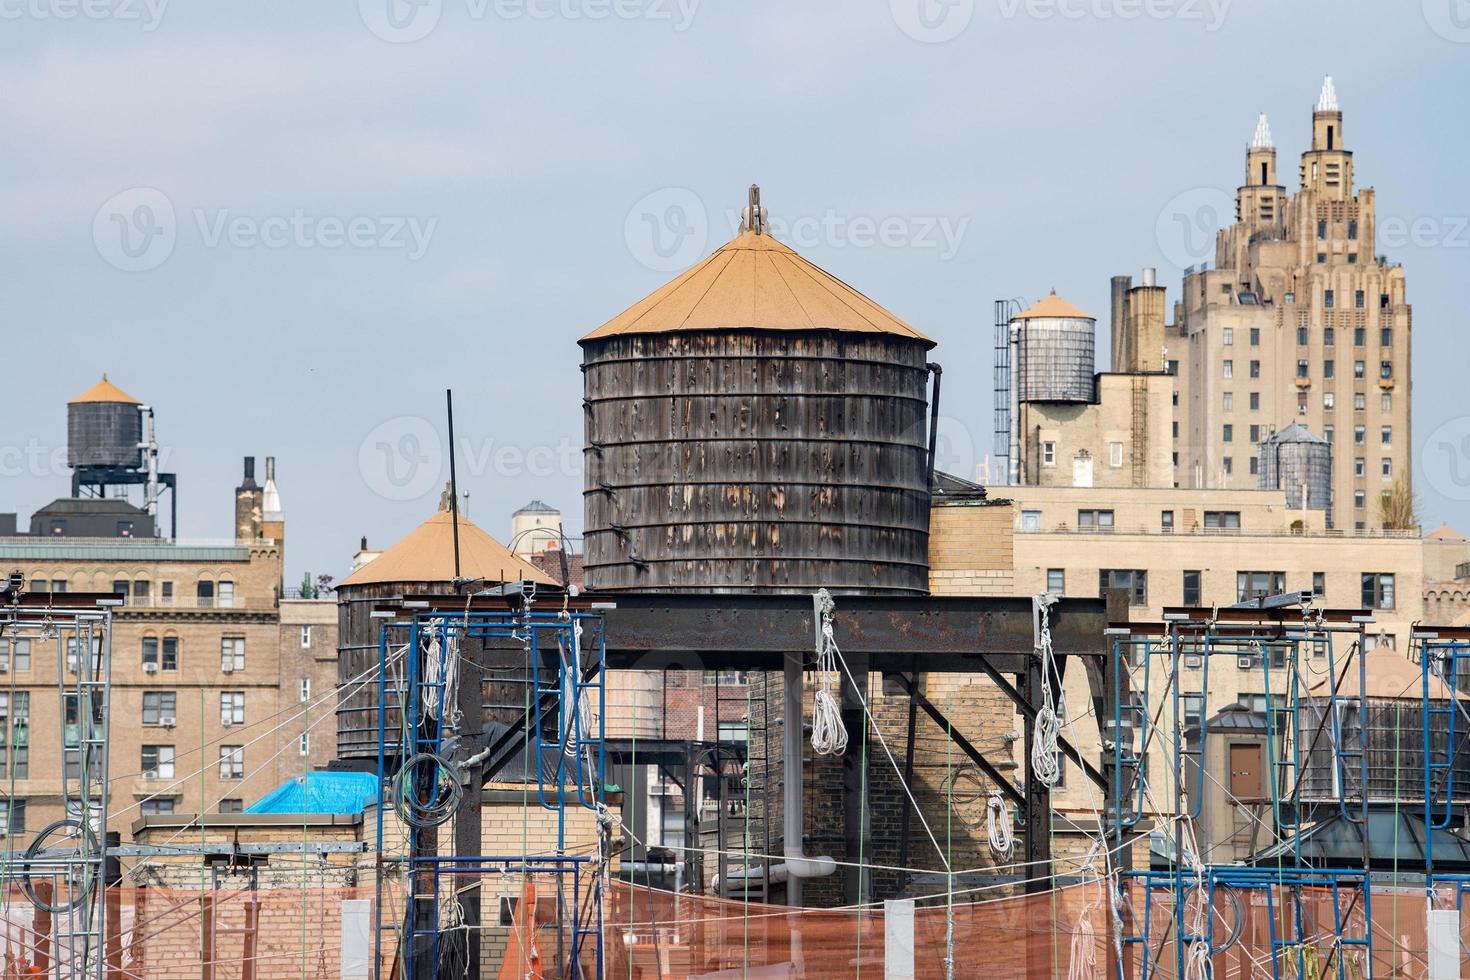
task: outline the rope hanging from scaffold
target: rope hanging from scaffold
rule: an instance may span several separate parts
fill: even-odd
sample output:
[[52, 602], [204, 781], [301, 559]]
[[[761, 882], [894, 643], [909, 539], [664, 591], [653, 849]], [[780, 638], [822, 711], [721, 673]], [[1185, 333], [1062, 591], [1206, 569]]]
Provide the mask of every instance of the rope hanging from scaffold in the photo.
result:
[[815, 603], [819, 621], [819, 633], [816, 648], [816, 677], [817, 689], [814, 699], [811, 744], [816, 755], [842, 755], [848, 745], [848, 734], [842, 722], [840, 708], [831, 690], [835, 679], [840, 685], [838, 662], [840, 651], [834, 637], [832, 615], [836, 605], [827, 589], [820, 589], [816, 595]]
[[1031, 757], [1032, 772], [1040, 783], [1048, 787], [1055, 787], [1060, 779], [1059, 741], [1061, 728], [1052, 687], [1052, 679], [1057, 676], [1053, 661], [1052, 642], [1049, 620], [1049, 609], [1055, 598], [1047, 593], [1032, 598], [1037, 615], [1036, 651], [1041, 660], [1040, 669], [1042, 680], [1042, 703], [1034, 722], [1034, 734]]
[[1009, 857], [1014, 845], [1013, 818], [1001, 794], [997, 791], [992, 791], [987, 802], [986, 812], [987, 835], [991, 851], [1002, 859]]

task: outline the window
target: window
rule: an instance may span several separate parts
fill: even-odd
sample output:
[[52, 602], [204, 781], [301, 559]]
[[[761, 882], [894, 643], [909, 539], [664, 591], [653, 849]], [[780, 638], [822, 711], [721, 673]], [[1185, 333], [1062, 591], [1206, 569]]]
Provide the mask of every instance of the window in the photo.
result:
[[1233, 425], [1229, 423], [1225, 423], [1222, 427], [1222, 441], [1228, 443], [1233, 442]]
[[1363, 607], [1381, 610], [1393, 610], [1395, 606], [1395, 575], [1391, 573], [1362, 573], [1361, 578], [1361, 597]]
[[18, 691], [14, 693], [13, 714], [10, 693], [0, 691], [0, 777], [11, 776], [18, 779], [28, 778], [29, 710], [30, 692]]
[[303, 625], [300, 629], [300, 647], [303, 649], [309, 649], [312, 641], [312, 627], [309, 625]]
[[143, 693], [142, 724], [146, 726], [172, 725], [176, 717], [176, 691], [154, 691]]
[[[1318, 264], [1325, 264], [1326, 260], [1326, 252], [1317, 252], [1316, 255], [1316, 260]], [[1316, 165], [1314, 163], [1314, 170]]]
[[1171, 422], [1172, 438], [1177, 439], [1179, 438], [1180, 426], [1179, 421], [1176, 419]]
[[175, 812], [175, 800], [170, 797], [144, 799], [140, 805], [140, 814], [144, 816], [155, 815], [167, 815]]
[[113, 580], [112, 587], [112, 591], [114, 595], [122, 596], [125, 600], [130, 594], [130, 582], [125, 579]]
[[160, 583], [161, 592], [160, 596], [162, 604], [167, 605], [172, 604], [173, 594], [173, 586], [175, 584], [171, 581], [165, 581]]
[[19, 671], [28, 671], [31, 666], [31, 639], [19, 638], [7, 640], [0, 636], [0, 672], [12, 669]]
[[217, 604], [219, 608], [232, 608], [234, 604], [233, 602], [234, 592], [234, 583], [230, 581], [219, 581], [218, 588]]
[[1312, 578], [1312, 592], [1316, 598], [1325, 598], [1325, 572], [1314, 572]]
[[1299, 326], [1297, 329], [1297, 344], [1300, 346], [1306, 346], [1309, 342], [1309, 336], [1307, 327], [1303, 326]]
[[238, 780], [244, 778], [243, 753], [244, 746], [239, 745], [220, 745], [219, 750], [219, 778], [225, 780]]
[[149, 580], [144, 579], [134, 583], [133, 588], [133, 593], [134, 597], [141, 600], [145, 600], [149, 598], [151, 589]]
[[1228, 412], [1233, 410], [1233, 392], [1229, 391], [1225, 391], [1222, 396], [1222, 400], [1223, 410]]
[[1356, 290], [1355, 295], [1354, 304], [1356, 309], [1365, 309], [1365, 294], [1363, 290]]
[[1259, 392], [1250, 392], [1249, 397], [1249, 409], [1252, 411], [1258, 411], [1260, 407], [1260, 399]]
[[1185, 729], [1196, 728], [1202, 723], [1205, 700], [1204, 694], [1200, 692], [1182, 693], [1180, 704], [1181, 708], [1181, 722]]
[[1110, 509], [1080, 509], [1078, 513], [1078, 529], [1111, 531], [1114, 526], [1114, 511]]
[[1249, 333], [1249, 340], [1250, 346], [1259, 346], [1260, 342], [1260, 332], [1259, 328], [1250, 328]]
[[1249, 373], [1251, 378], [1260, 378], [1260, 360], [1251, 360], [1249, 363]]
[[1316, 236], [1318, 240], [1325, 240], [1327, 235], [1327, 221], [1323, 220], [1318, 220], [1317, 225], [1317, 234]]
[[1220, 529], [1239, 530], [1241, 526], [1240, 511], [1206, 511], [1204, 517], [1204, 526], [1208, 529]]
[[196, 592], [197, 606], [206, 608], [214, 606], [214, 584], [212, 581], [202, 580], [196, 584]]
[[1052, 441], [1044, 441], [1042, 444], [1042, 465], [1047, 466], [1054, 466], [1056, 461], [1056, 444]]
[[1110, 466], [1114, 468], [1119, 468], [1123, 466], [1124, 449], [1123, 442], [1110, 442], [1109, 449], [1109, 454]]
[[1201, 579], [1201, 570], [1184, 570], [1183, 575], [1183, 604], [1187, 606], [1199, 606], [1202, 600]]
[[1362, 425], [1356, 425], [1354, 428], [1354, 444], [1364, 444], [1366, 441], [1366, 428]]
[[152, 778], [163, 779], [172, 779], [174, 775], [175, 749], [173, 745], [146, 745], [141, 746], [141, 769], [144, 774], [144, 778], [148, 778], [151, 772]]
[[308, 702], [311, 698], [311, 677], [302, 677], [299, 681], [299, 700], [302, 702]]
[[1223, 379], [1233, 379], [1233, 360], [1227, 359], [1222, 362]]
[[227, 727], [244, 724], [245, 716], [245, 692], [220, 692], [220, 723], [222, 727]]
[[1248, 470], [1250, 475], [1258, 475], [1259, 469], [1259, 464], [1258, 457], [1252, 455], [1249, 459], [1249, 466]]
[[1233, 328], [1225, 327], [1222, 331], [1222, 346], [1233, 346]]
[[1329, 289], [1324, 290], [1323, 299], [1324, 308], [1330, 309], [1334, 308], [1335, 302], [1335, 295], [1334, 290]]
[[1356, 489], [1353, 495], [1355, 509], [1362, 509], [1366, 507], [1366, 492], [1361, 489]]
[[142, 638], [141, 661], [145, 668], [149, 666], [158, 667], [159, 661], [159, 641], [157, 637], [149, 636]]
[[1325, 359], [1323, 363], [1323, 375], [1324, 379], [1329, 379], [1335, 377], [1335, 361], [1331, 359]]
[[[1323, 396], [1323, 405], [1324, 409], [1330, 410], [1335, 407], [1335, 393], [1331, 391], [1324, 391]], [[1327, 365], [1331, 365], [1330, 360]]]
[[1380, 329], [1380, 346], [1385, 347], [1392, 347], [1392, 328], [1385, 327]]
[[1364, 477], [1366, 474], [1366, 459], [1363, 457], [1355, 457], [1354, 462], [1354, 477]]
[[1278, 571], [1239, 571], [1237, 575], [1237, 601], [1242, 602], [1285, 592], [1285, 573]]
[[1366, 394], [1359, 392], [1354, 394], [1354, 411], [1364, 411], [1366, 408]]
[[1023, 510], [1021, 516], [1021, 530], [1024, 532], [1036, 532], [1040, 530], [1041, 511], [1037, 510]]
[[245, 666], [245, 637], [227, 636], [221, 639], [221, 669], [225, 674], [243, 670]]
[[1224, 472], [1227, 476], [1233, 473], [1233, 457], [1227, 456], [1221, 459], [1223, 473]]
[[1392, 442], [1392, 425], [1385, 425], [1381, 427], [1380, 440], [1383, 445], [1390, 445]]
[[1064, 569], [1053, 568], [1047, 570], [1047, 591], [1053, 593], [1060, 595], [1065, 593], [1065, 574]]
[[1335, 329], [1332, 327], [1325, 327], [1323, 333], [1323, 343], [1324, 347], [1331, 347], [1335, 346]]
[[304, 732], [299, 736], [298, 747], [298, 751], [299, 755], [304, 757], [309, 755], [310, 751], [310, 736], [309, 732]]
[[1380, 378], [1384, 380], [1391, 380], [1393, 376], [1393, 366], [1391, 361], [1385, 360], [1380, 362]]
[[1307, 360], [1303, 359], [1297, 360], [1296, 377], [1299, 379], [1305, 379], [1309, 377], [1309, 365]]
[[50, 591], [54, 593], [66, 593], [68, 590], [68, 581], [65, 579], [52, 579]]
[[1347, 223], [1347, 238], [1350, 240], [1356, 240], [1358, 237], [1358, 224], [1356, 219], [1350, 219]]
[[1366, 370], [1365, 361], [1361, 360], [1356, 360], [1354, 363], [1354, 379], [1362, 379], [1366, 377]]
[[162, 648], [161, 669], [171, 671], [178, 669], [178, 649], [179, 641], [177, 637], [164, 637], [162, 641]]
[[1358, 327], [1354, 329], [1354, 345], [1360, 347], [1365, 345], [1366, 341], [1366, 330], [1362, 327]]
[[[1387, 392], [1381, 393], [1381, 410], [1385, 412], [1392, 412], [1392, 394]], [[1359, 399], [1364, 396], [1358, 395]]]
[[0, 830], [3, 834], [12, 836], [25, 833], [26, 799], [6, 799], [0, 801]]
[[1161, 529], [1163, 533], [1171, 533], [1174, 529], [1174, 514], [1173, 510], [1163, 510], [1161, 513]]
[[1112, 588], [1128, 590], [1131, 606], [1147, 606], [1147, 570], [1100, 569], [1099, 574], [1099, 587], [1100, 591]]
[[239, 798], [226, 798], [220, 800], [219, 809], [220, 814], [234, 814], [243, 812], [243, 799]]
[[1392, 475], [1392, 461], [1391, 457], [1381, 457], [1381, 476], [1385, 479], [1391, 479]]
[[1333, 443], [1335, 436], [1335, 426], [1331, 425], [1323, 425], [1323, 437], [1326, 442]]

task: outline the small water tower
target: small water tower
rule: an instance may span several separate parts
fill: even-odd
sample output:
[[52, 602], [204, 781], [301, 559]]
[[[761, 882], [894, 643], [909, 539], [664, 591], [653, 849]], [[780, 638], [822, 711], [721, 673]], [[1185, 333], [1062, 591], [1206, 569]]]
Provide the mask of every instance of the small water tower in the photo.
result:
[[176, 476], [159, 472], [159, 453], [153, 430], [153, 410], [109, 381], [105, 373], [99, 382], [68, 403], [68, 465], [73, 469], [71, 497], [106, 498], [110, 489], [138, 485], [144, 488], [143, 509], [157, 522], [160, 491], [166, 486], [171, 492], [171, 538], [177, 538]]
[[1331, 444], [1299, 424], [1294, 423], [1262, 440], [1259, 447], [1259, 485], [1260, 489], [1285, 490], [1288, 508], [1328, 511], [1331, 500]]

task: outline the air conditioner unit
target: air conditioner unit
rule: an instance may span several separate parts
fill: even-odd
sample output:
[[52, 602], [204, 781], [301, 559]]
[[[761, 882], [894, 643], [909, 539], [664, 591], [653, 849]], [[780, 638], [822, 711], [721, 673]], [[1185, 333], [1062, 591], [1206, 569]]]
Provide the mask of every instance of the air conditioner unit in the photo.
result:
[[1203, 664], [1203, 655], [1184, 655], [1184, 666], [1192, 668], [1200, 668]]
[[1239, 656], [1237, 659], [1237, 666], [1241, 669], [1251, 669], [1254, 662], [1253, 656]]
[[158, 779], [158, 773], [153, 770], [149, 770], [142, 773], [142, 778], [146, 781], [150, 781]]
[[235, 668], [234, 668], [233, 664], [222, 664], [221, 670], [224, 674], [228, 675], [233, 673]]
[[159, 725], [165, 728], [174, 728], [176, 724], [176, 719], [172, 716], [162, 716], [159, 720]]
[[232, 727], [234, 723], [232, 719], [228, 718], [221, 718], [221, 726], [227, 728]]
[[154, 674], [158, 672], [158, 665], [155, 663], [149, 662], [142, 665], [143, 672], [146, 674]]

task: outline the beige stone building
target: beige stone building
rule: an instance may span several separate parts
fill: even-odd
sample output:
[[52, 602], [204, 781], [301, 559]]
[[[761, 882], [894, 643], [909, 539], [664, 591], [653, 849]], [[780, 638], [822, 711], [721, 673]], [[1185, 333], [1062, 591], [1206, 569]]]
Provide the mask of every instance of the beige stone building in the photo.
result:
[[1165, 343], [1178, 373], [1177, 483], [1182, 487], [1243, 489], [1258, 486], [1257, 444], [1271, 432], [1297, 422], [1331, 442], [1333, 500], [1328, 523], [1346, 529], [1382, 527], [1379, 497], [1397, 478], [1410, 479], [1411, 414], [1410, 357], [1411, 314], [1403, 269], [1378, 252], [1375, 191], [1354, 187], [1354, 159], [1344, 135], [1343, 117], [1330, 76], [1313, 111], [1310, 148], [1301, 155], [1298, 191], [1289, 194], [1277, 173], [1276, 149], [1264, 114], [1246, 154], [1246, 176], [1237, 193], [1237, 222], [1219, 232], [1213, 266], [1187, 272]]
[[[109, 592], [124, 598], [113, 614], [110, 725], [110, 817], [114, 828], [125, 828], [136, 817], [171, 813], [239, 811], [280, 783], [335, 756], [336, 606], [329, 600], [282, 600], [284, 521], [276, 498], [270, 511], [249, 469], [235, 495], [236, 533], [233, 541], [195, 544], [156, 537], [72, 535], [69, 530], [96, 531], [93, 510], [116, 510], [115, 500], [62, 500], [43, 510], [69, 513], [68, 526], [48, 533], [0, 537], [0, 568], [20, 570], [32, 591]], [[61, 815], [63, 745], [78, 737], [77, 703], [61, 691], [59, 682], [73, 682], [75, 653], [33, 634], [0, 638], [0, 787], [10, 804], [8, 834], [19, 842]], [[66, 766], [76, 765], [75, 750], [66, 751]]]

